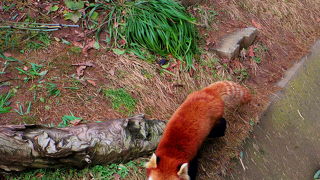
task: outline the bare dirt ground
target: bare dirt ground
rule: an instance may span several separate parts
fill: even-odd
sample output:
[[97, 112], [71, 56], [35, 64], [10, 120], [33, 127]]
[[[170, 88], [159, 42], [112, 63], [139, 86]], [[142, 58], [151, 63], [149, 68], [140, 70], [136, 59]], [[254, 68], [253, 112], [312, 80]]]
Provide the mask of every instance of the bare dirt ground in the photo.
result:
[[[235, 110], [226, 112], [228, 127], [226, 136], [217, 140], [210, 140], [206, 143], [200, 156], [200, 179], [219, 179], [228, 172], [233, 159], [237, 159], [239, 155], [239, 146], [248, 135], [254, 124], [258, 122], [260, 116], [268, 102], [269, 95], [279, 89], [274, 85], [289, 67], [307, 53], [309, 48], [320, 35], [320, 3], [315, 0], [267, 1], [251, 0], [237, 1], [233, 0], [221, 1], [206, 0], [194, 7], [189, 8], [190, 12], [196, 16], [200, 25], [198, 26], [201, 36], [200, 43], [203, 51], [200, 57], [195, 63], [196, 71], [187, 72], [179, 70], [179, 61], [171, 61], [170, 73], [163, 72], [157, 64], [143, 61], [132, 55], [117, 55], [107, 50], [88, 50], [88, 56], [84, 56], [83, 52], [75, 52], [71, 49], [75, 46], [53, 41], [47, 48], [21, 53], [14, 50], [7, 50], [6, 53], [24, 62], [42, 64], [44, 70], [48, 70], [48, 74], [41, 80], [37, 78], [24, 83], [22, 79], [26, 76], [18, 73], [16, 67], [24, 68], [26, 65], [12, 62], [6, 71], [7, 73], [0, 78], [1, 82], [10, 82], [10, 85], [0, 86], [0, 92], [4, 93], [13, 88], [17, 91], [15, 96], [10, 99], [12, 108], [17, 110], [19, 102], [23, 104], [36, 98], [32, 104], [31, 113], [22, 116], [14, 112], [0, 115], [0, 124], [38, 123], [43, 124], [59, 124], [62, 116], [72, 113], [88, 122], [101, 121], [114, 118], [127, 117], [131, 113], [122, 113], [112, 108], [111, 102], [103, 93], [105, 89], [123, 88], [138, 101], [133, 114], [144, 113], [150, 118], [161, 119], [168, 119], [174, 111], [189, 93], [220, 79], [229, 79], [243, 84], [252, 90], [254, 98], [250, 104]], [[246, 51], [246, 57], [229, 60], [219, 58], [209, 49], [224, 35], [240, 28], [253, 26], [259, 29], [259, 35], [252, 47], [255, 57], [260, 58], [261, 62], [256, 60], [249, 56], [250, 50]], [[50, 37], [63, 38], [71, 42], [89, 42], [86, 36], [80, 35], [87, 32], [82, 28], [62, 30], [54, 33]], [[61, 92], [61, 96], [49, 97], [43, 88], [34, 87], [33, 85], [46, 82], [55, 83]], [[95, 66], [86, 68], [83, 78], [79, 80], [75, 79], [77, 68], [74, 63], [92, 62]], [[33, 7], [36, 11], [22, 12], [36, 17], [41, 11], [41, 5]], [[0, 12], [1, 20], [5, 20], [11, 16], [7, 12]], [[54, 21], [67, 23], [59, 16], [54, 16]], [[45, 101], [39, 101], [40, 96]], [[138, 176], [131, 179], [139, 179]]]

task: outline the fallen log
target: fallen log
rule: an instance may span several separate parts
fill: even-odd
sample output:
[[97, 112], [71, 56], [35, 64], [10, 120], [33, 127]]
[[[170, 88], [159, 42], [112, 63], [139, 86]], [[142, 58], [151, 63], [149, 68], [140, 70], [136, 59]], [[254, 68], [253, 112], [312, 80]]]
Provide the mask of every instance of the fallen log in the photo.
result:
[[69, 166], [72, 167], [83, 167], [89, 165], [114, 163], [127, 161], [150, 153], [154, 151], [162, 134], [165, 125], [165, 121], [157, 120], [149, 120], [145, 119], [144, 115], [137, 115], [129, 118], [110, 120], [100, 123], [95, 123], [81, 124], [76, 126], [63, 128], [52, 128], [39, 125], [10, 125], [0, 126], [0, 169], [7, 171], [21, 171], [28, 168], [57, 168]]

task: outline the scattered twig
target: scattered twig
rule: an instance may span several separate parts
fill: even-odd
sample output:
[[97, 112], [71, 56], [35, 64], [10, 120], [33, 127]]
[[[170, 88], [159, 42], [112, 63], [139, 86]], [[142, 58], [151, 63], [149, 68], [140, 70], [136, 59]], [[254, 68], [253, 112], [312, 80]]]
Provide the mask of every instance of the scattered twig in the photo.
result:
[[243, 169], [245, 172], [246, 169], [242, 160], [243, 156], [243, 152], [240, 152], [240, 156], [239, 159]]
[[304, 118], [301, 114], [299, 110], [299, 108], [297, 111], [300, 117], [304, 120]]

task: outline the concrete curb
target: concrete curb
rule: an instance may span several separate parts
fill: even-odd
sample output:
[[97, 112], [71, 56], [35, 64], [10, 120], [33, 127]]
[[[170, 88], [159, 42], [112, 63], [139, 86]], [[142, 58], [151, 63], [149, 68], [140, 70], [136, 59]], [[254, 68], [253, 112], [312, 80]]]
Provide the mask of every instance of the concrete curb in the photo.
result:
[[220, 57], [225, 58], [232, 59], [238, 57], [242, 48], [246, 48], [250, 46], [258, 35], [258, 31], [256, 28], [252, 27], [248, 27], [248, 28], [241, 29], [232, 33], [227, 35], [221, 39], [217, 46], [218, 47], [213, 48], [213, 49]]
[[261, 114], [259, 124], [255, 125], [253, 133], [244, 141], [243, 148], [243, 157], [238, 165], [233, 167], [233, 171], [226, 179], [238, 180], [265, 179], [312, 179], [315, 172], [319, 169], [320, 155], [320, 135], [319, 131], [320, 127], [319, 119], [320, 115], [320, 102], [319, 91], [320, 81], [319, 77], [320, 73], [320, 39], [312, 47], [309, 54], [304, 57], [284, 74], [284, 77], [276, 84], [283, 89], [272, 95], [269, 104], [265, 106], [265, 110]]

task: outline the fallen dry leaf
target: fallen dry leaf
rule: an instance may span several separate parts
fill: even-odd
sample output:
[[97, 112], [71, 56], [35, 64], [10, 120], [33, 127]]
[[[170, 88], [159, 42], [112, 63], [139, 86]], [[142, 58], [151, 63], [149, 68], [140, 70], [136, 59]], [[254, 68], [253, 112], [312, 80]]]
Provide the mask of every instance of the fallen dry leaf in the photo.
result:
[[85, 37], [85, 33], [83, 32], [79, 32], [78, 30], [74, 30], [75, 34], [78, 34], [76, 35], [80, 38], [84, 38]]
[[77, 77], [80, 77], [84, 75], [84, 70], [85, 70], [87, 66], [79, 66], [76, 71], [77, 73]]
[[192, 78], [194, 76], [195, 72], [195, 71], [192, 67], [189, 71], [189, 74]]
[[23, 68], [24, 71], [27, 71], [28, 69], [27, 65], [26, 67], [25, 65]]
[[88, 51], [94, 47], [95, 40], [91, 39], [90, 38], [87, 42], [86, 40], [86, 44], [82, 50], [82, 51], [84, 55], [84, 56], [88, 56]]
[[119, 26], [118, 22], [114, 22], [114, 28], [117, 28]]
[[179, 67], [181, 62], [179, 61], [177, 61], [177, 62], [171, 65], [170, 68], [174, 69], [175, 67]]
[[72, 43], [73, 45], [78, 47], [83, 48], [83, 44], [81, 42], [73, 41]]
[[114, 179], [115, 180], [120, 180], [120, 176], [121, 177], [119, 174], [115, 174], [113, 175]]
[[253, 57], [255, 56], [254, 51], [254, 50], [253, 46], [250, 46], [248, 52], [248, 56]]
[[70, 125], [71, 124], [74, 126], [79, 125], [81, 123], [82, 119], [78, 119], [76, 120], [70, 121]]
[[120, 46], [121, 45], [125, 45], [126, 44], [126, 40], [122, 39], [120, 40], [119, 41]]
[[207, 39], [206, 42], [206, 44], [205, 49], [208, 50], [214, 47], [215, 45], [215, 41], [211, 39]]
[[87, 67], [94, 67], [94, 66], [93, 62], [89, 61], [82, 63], [71, 64], [74, 66], [79, 66], [76, 71], [77, 73], [77, 77], [79, 78], [84, 75], [84, 71], [86, 68]]
[[43, 8], [47, 11], [50, 11], [51, 5], [47, 5]]
[[37, 172], [36, 177], [39, 178], [43, 177], [43, 173], [38, 173]]
[[12, 55], [12, 54], [8, 52], [4, 52], [3, 55], [7, 57], [11, 57]]
[[252, 22], [253, 26], [257, 28], [258, 29], [262, 29], [262, 28], [261, 24], [252, 19]]
[[96, 87], [96, 82], [92, 80], [87, 80], [88, 83]]

